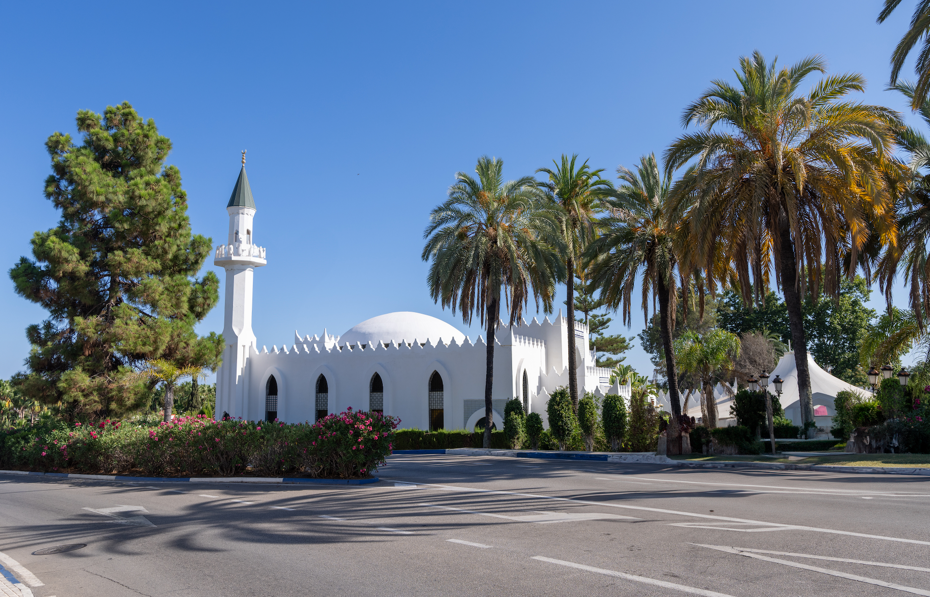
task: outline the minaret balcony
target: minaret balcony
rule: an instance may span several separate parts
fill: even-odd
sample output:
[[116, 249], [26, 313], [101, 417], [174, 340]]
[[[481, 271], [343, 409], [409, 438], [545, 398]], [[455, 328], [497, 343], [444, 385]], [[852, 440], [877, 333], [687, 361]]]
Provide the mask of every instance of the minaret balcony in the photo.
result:
[[216, 248], [214, 264], [219, 266], [232, 265], [238, 264], [251, 265], [255, 267], [266, 265], [266, 249], [257, 245], [241, 243], [220, 245]]

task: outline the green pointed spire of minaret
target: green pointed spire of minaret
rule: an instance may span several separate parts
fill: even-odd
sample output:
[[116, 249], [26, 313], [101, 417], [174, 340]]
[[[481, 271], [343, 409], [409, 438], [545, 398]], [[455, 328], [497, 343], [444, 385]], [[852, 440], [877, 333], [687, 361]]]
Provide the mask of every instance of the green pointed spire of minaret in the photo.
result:
[[245, 169], [245, 157], [246, 151], [242, 150], [242, 167], [238, 178], [229, 201], [226, 207], [244, 207], [257, 209], [251, 192]]

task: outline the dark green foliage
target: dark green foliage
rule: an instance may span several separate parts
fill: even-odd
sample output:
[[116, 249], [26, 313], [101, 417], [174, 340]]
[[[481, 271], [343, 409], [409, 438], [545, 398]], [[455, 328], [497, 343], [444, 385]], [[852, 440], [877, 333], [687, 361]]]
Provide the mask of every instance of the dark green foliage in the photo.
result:
[[527, 415], [525, 421], [525, 429], [526, 435], [532, 449], [541, 449], [540, 441], [545, 431], [541, 416], [537, 413], [534, 412]]
[[836, 439], [848, 440], [852, 432], [856, 427], [853, 422], [853, 407], [857, 404], [867, 401], [865, 396], [854, 391], [849, 391], [845, 390], [839, 392], [834, 400], [835, 415], [832, 420], [833, 424], [831, 433]]
[[892, 376], [891, 378], [882, 380], [875, 395], [875, 399], [885, 419], [899, 418], [906, 410], [910, 410], [908, 407], [904, 389], [896, 377]]
[[149, 384], [132, 373], [151, 360], [162, 359], [176, 365], [215, 368], [223, 351], [222, 338], [214, 333], [199, 339], [193, 328], [217, 304], [219, 280], [211, 271], [199, 280], [195, 277], [212, 249], [210, 239], [191, 233], [180, 173], [175, 166], [164, 166], [172, 142], [159, 134], [153, 120], [143, 121], [128, 103], [106, 109], [103, 116], [82, 109], [76, 118], [84, 142], [77, 147], [69, 134], [53, 133], [45, 144], [51, 157], [53, 174], [46, 179], [45, 194], [61, 215], [57, 227], [33, 234], [31, 259], [24, 257], [9, 271], [18, 294], [49, 312], [45, 322], [28, 326], [26, 333], [32, 349], [26, 363], [28, 370], [15, 379], [24, 395], [49, 405], [63, 402], [70, 418], [103, 418], [140, 409], [147, 402]]
[[585, 445], [585, 450], [590, 451], [594, 450], [594, 439], [598, 429], [598, 418], [597, 405], [592, 394], [586, 393], [583, 398], [579, 401], [578, 412], [578, 427]]
[[709, 428], [703, 426], [697, 426], [690, 432], [689, 436], [692, 453], [703, 453], [704, 449], [704, 446], [709, 446], [711, 437]]
[[550, 432], [553, 438], [558, 442], [560, 449], [564, 450], [566, 443], [572, 434], [577, 424], [576, 416], [572, 407], [571, 399], [567, 388], [561, 387], [553, 392], [547, 404], [547, 412]]
[[[866, 307], [870, 294], [866, 281], [858, 275], [853, 281], [842, 279], [838, 299], [833, 299], [823, 294], [815, 301], [809, 293], [802, 303], [803, 324], [807, 336], [810, 353], [821, 367], [832, 367], [831, 374], [855, 385], [863, 385], [866, 381], [865, 373], [859, 363], [859, 349], [866, 336], [869, 322], [877, 315], [873, 310]], [[783, 300], [774, 292], [767, 293], [764, 303], [753, 306], [746, 305], [737, 293], [729, 291], [724, 294], [717, 308], [717, 320], [721, 328], [739, 334], [765, 329], [776, 333], [785, 344], [790, 340], [787, 309]]]
[[[734, 397], [733, 403], [730, 407], [730, 414], [737, 418], [737, 425], [749, 427], [755, 433], [757, 429], [761, 432], [764, 427], [767, 433], [767, 420], [765, 396], [766, 392], [760, 390], [754, 392], [747, 389], [740, 389]], [[784, 414], [779, 400], [776, 395], [771, 395], [773, 411], [773, 419]]]
[[854, 428], [865, 427], [869, 427], [883, 423], [885, 418], [877, 401], [871, 400], [867, 400], [853, 405], [851, 411], [851, 421]]
[[602, 410], [602, 425], [606, 439], [609, 443], [610, 451], [619, 451], [627, 435], [628, 422], [628, 414], [625, 401], [621, 395], [609, 394], [603, 399]]
[[723, 427], [710, 430], [710, 436], [723, 446], [731, 446], [736, 448], [738, 454], [761, 454], [763, 450], [762, 443], [756, 440], [754, 432], [746, 426], [734, 426], [730, 427]]
[[657, 448], [660, 418], [658, 413], [648, 400], [646, 392], [634, 387], [630, 401], [630, 421], [627, 441], [630, 451], [637, 452], [654, 452]]
[[[705, 297], [703, 317], [699, 305], [692, 299], [684, 298], [679, 288], [676, 299], [675, 328], [672, 332], [672, 342], [688, 331], [702, 336], [717, 326], [717, 302], [710, 296]], [[664, 377], [665, 355], [661, 337], [661, 330], [659, 314], [654, 314], [648, 321], [646, 327], [637, 335], [641, 346], [650, 356], [651, 362], [657, 367], [660, 378]], [[686, 382], [695, 383], [693, 379], [679, 371], [679, 379]], [[667, 382], [659, 385], [666, 386]]]
[[[395, 432], [393, 450], [438, 449], [473, 448], [483, 448], [484, 432], [480, 431], [471, 432], [464, 430], [439, 430], [431, 432], [417, 429], [402, 429]], [[491, 431], [491, 449], [506, 449], [510, 448], [504, 431]]]
[[518, 399], [511, 399], [505, 404], [504, 423], [504, 433], [508, 441], [509, 447], [513, 448], [522, 443], [524, 432], [524, 414], [522, 402]]

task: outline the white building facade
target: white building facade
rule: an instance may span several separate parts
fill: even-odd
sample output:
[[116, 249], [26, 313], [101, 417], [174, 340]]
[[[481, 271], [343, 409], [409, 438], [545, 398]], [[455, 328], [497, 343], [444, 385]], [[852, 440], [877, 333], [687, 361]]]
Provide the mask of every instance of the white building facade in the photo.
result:
[[[486, 344], [482, 336], [473, 341], [451, 325], [436, 318], [413, 312], [389, 313], [362, 322], [340, 335], [301, 335], [296, 332], [292, 344], [259, 349], [251, 327], [253, 270], [266, 264], [265, 250], [253, 243], [253, 220], [256, 210], [246, 174], [244, 163], [226, 210], [230, 221], [227, 243], [216, 248], [214, 264], [226, 270], [223, 362], [217, 374], [216, 417], [225, 414], [250, 420], [279, 420], [291, 423], [310, 421], [351, 408], [358, 410], [377, 410], [401, 419], [400, 428], [439, 429], [473, 429], [484, 417]], [[553, 320], [534, 321], [512, 328], [501, 323], [495, 338], [493, 401], [495, 427], [502, 428], [504, 405], [510, 398], [519, 398], [528, 412], [538, 412], [546, 421], [546, 404], [552, 391], [568, 384], [568, 323], [561, 313]], [[629, 388], [609, 384], [610, 369], [596, 367], [594, 356], [588, 349], [588, 329], [583, 323], [576, 323], [573, 331], [576, 340], [579, 390], [602, 396], [610, 392], [628, 396]]]

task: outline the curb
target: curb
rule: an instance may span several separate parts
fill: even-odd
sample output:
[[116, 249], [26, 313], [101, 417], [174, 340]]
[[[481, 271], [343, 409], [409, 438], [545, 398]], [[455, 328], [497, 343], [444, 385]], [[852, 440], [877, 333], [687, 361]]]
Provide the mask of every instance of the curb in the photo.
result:
[[148, 482], [181, 483], [193, 482], [202, 483], [236, 483], [277, 484], [314, 484], [337, 485], [364, 485], [379, 482], [379, 478], [375, 477], [368, 479], [323, 479], [298, 477], [294, 478], [238, 477], [175, 478], [169, 477], [149, 477], [110, 475], [52, 473], [0, 470], [0, 474], [27, 476], [42, 476], [58, 478], [124, 482]]
[[31, 590], [18, 580], [11, 571], [8, 570], [0, 563], [0, 577], [10, 584], [13, 588], [17, 589], [22, 597], [33, 597]]
[[682, 468], [709, 469], [741, 468], [771, 470], [792, 470], [838, 472], [862, 474], [886, 474], [930, 476], [930, 468], [880, 467], [856, 467], [832, 465], [822, 465], [733, 461], [695, 462], [674, 460], [665, 456], [660, 456], [650, 452], [640, 453], [608, 453], [572, 452], [548, 452], [513, 450], [502, 450], [467, 448], [454, 449], [393, 451], [394, 454], [444, 454], [464, 456], [480, 456], [566, 460], [596, 461], [625, 464], [660, 464]]

